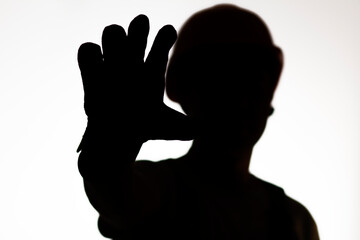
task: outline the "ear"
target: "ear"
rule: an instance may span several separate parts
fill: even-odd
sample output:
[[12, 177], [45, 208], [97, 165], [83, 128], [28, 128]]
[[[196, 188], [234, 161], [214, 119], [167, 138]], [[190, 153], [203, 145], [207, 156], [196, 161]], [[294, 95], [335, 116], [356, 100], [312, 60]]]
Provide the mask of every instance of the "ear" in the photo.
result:
[[276, 82], [274, 90], [277, 86], [280, 79], [280, 78], [284, 63], [284, 57], [283, 53], [281, 49], [277, 47], [275, 47], [276, 67], [275, 65], [274, 69], [274, 79]]
[[273, 115], [274, 111], [274, 107], [272, 106], [270, 106], [269, 111], [268, 117], [269, 116]]

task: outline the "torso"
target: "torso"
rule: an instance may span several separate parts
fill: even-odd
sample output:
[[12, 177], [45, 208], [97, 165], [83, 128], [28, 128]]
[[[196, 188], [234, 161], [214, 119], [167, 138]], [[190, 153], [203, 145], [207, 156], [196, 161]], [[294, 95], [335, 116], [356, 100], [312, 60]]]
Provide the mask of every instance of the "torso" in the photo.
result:
[[286, 196], [281, 188], [261, 180], [251, 174], [248, 186], [239, 186], [235, 183], [229, 184], [225, 184], [221, 182], [211, 181], [202, 177], [201, 173], [194, 172], [193, 169], [189, 168], [184, 159], [166, 160], [155, 164], [163, 165], [162, 168], [167, 169], [172, 172], [174, 178], [170, 179], [164, 179], [171, 188], [167, 189], [169, 197], [161, 209], [155, 216], [151, 216], [145, 224], [148, 230], [144, 231], [149, 233], [157, 229], [154, 233], [158, 238], [178, 239], [193, 239], [292, 239], [291, 232], [291, 221], [286, 207], [285, 200]]

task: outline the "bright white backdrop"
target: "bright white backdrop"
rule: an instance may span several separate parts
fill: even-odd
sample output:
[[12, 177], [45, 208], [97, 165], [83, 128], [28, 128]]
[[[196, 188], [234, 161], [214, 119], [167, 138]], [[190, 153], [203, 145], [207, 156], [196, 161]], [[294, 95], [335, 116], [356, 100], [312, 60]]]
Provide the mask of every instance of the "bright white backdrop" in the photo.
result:
[[[0, 220], [0, 239], [101, 239], [96, 226], [97, 214], [88, 203], [77, 168], [77, 155], [75, 151], [86, 125], [86, 118], [82, 108], [83, 96], [81, 80], [76, 60], [77, 49], [81, 43], [88, 41], [99, 43], [102, 29], [113, 22], [127, 27], [132, 18], [141, 12], [149, 16], [151, 23], [150, 44], [161, 25], [172, 23], [177, 29], [195, 11], [221, 2], [214, 0], [134, 0], [130, 1], [40, 0], [1, 0], [0, 5]], [[232, 2], [256, 12], [267, 22], [277, 44], [283, 49], [285, 56], [285, 67], [274, 102], [275, 114], [271, 118], [264, 136], [256, 147], [250, 170], [260, 177], [283, 187], [289, 195], [303, 203], [311, 212], [317, 222], [321, 239], [360, 239], [360, 176], [360, 69], [360, 2], [356, 0], [337, 1], [333, 0], [241, 0]], [[155, 160], [179, 156], [185, 153], [190, 143], [158, 141], [146, 144], [138, 157]]]

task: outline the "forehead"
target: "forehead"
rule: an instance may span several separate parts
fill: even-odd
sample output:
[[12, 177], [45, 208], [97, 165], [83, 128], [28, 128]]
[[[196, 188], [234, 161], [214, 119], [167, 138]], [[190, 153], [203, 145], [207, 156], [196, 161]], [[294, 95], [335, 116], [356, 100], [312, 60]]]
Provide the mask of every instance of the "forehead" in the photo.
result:
[[236, 97], [233, 95], [241, 92], [243, 96], [264, 94], [264, 92], [271, 93], [274, 91], [275, 82], [272, 74], [276, 64], [276, 49], [268, 48], [263, 48], [254, 45], [250, 46], [230, 45], [213, 46], [213, 45], [195, 49], [184, 57], [180, 71], [182, 73], [181, 80], [189, 91], [194, 91], [198, 94], [213, 95], [221, 96], [223, 98]]
[[191, 50], [180, 59], [180, 65], [183, 65], [183, 71], [187, 72], [192, 75], [203, 74], [209, 75], [208, 77], [220, 75], [228, 76], [242, 74], [254, 74], [257, 72], [270, 72], [272, 68], [274, 68], [278, 61], [276, 52], [276, 48], [271, 48], [254, 45], [226, 44], [218, 45], [205, 45]]

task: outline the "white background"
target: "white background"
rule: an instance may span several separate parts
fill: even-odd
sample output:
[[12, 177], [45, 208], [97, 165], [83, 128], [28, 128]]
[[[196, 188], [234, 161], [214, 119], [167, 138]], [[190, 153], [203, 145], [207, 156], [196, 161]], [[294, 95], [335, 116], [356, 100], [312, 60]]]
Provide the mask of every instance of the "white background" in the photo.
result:
[[[147, 14], [151, 22], [150, 43], [156, 32], [162, 25], [170, 23], [178, 29], [193, 12], [220, 2], [213, 0], [134, 0], [130, 1], [40, 0], [0, 0], [0, 239], [10, 240], [15, 239], [101, 239], [96, 226], [97, 214], [90, 205], [83, 190], [82, 180], [77, 170], [77, 156], [76, 149], [86, 125], [86, 117], [83, 111], [83, 90], [76, 59], [79, 44], [88, 41], [99, 43], [104, 26], [114, 23], [127, 27], [132, 18], [141, 13]], [[283, 187], [289, 195], [303, 203], [310, 211], [317, 222], [321, 238], [330, 240], [347, 239], [360, 239], [360, 163], [360, 90], [360, 0], [244, 0], [234, 2], [259, 14], [268, 24], [276, 43], [283, 49], [285, 56], [285, 66], [280, 85], [274, 101], [275, 113], [270, 119], [265, 134], [256, 147], [250, 170], [258, 176]], [[190, 143], [160, 141], [146, 144], [138, 157], [155, 160], [179, 156], [185, 153]]]

